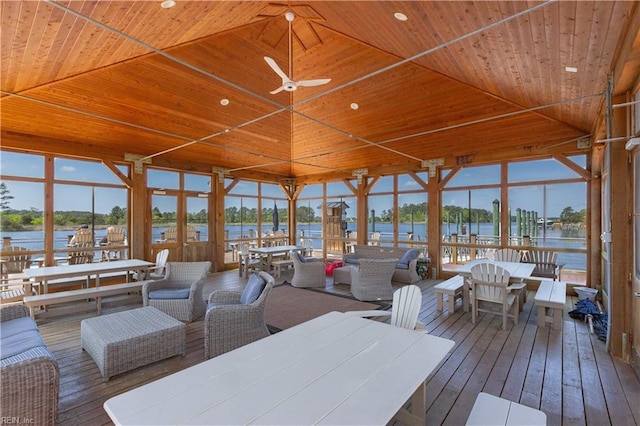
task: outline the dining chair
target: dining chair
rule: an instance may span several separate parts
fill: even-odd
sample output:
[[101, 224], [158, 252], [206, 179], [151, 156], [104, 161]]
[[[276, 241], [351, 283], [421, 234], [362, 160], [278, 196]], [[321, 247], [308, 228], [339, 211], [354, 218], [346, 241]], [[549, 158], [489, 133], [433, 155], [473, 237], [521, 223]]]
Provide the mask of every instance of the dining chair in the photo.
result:
[[510, 275], [507, 270], [489, 262], [485, 262], [474, 265], [471, 269], [470, 288], [472, 308], [472, 323], [475, 324], [479, 312], [483, 312], [502, 316], [502, 329], [506, 331], [507, 319], [512, 317], [515, 325], [518, 323], [519, 309], [517, 290], [522, 289], [521, 285], [517, 285], [513, 287], [509, 285]]
[[515, 262], [519, 263], [522, 259], [522, 254], [518, 251], [511, 248], [503, 248], [495, 251], [494, 256], [494, 260], [498, 261]]
[[261, 270], [262, 262], [260, 257], [253, 254], [249, 252], [249, 245], [245, 243], [240, 243], [238, 250], [238, 259], [239, 275], [243, 277], [248, 277], [250, 272], [256, 272]]
[[417, 320], [422, 304], [422, 293], [419, 287], [413, 284], [404, 286], [394, 292], [391, 311], [374, 310], [364, 311], [350, 311], [346, 314], [355, 315], [362, 317], [390, 317], [389, 325], [405, 328], [412, 330], [417, 329], [424, 329], [425, 325]]

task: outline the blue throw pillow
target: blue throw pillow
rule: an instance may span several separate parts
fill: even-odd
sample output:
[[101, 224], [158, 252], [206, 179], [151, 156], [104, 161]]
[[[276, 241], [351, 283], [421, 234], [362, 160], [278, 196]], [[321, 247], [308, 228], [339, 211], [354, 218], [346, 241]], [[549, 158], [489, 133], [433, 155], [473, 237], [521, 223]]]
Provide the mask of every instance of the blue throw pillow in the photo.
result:
[[298, 259], [301, 263], [306, 263], [307, 261], [307, 260], [299, 251], [295, 251], [294, 254]]
[[403, 255], [400, 259], [398, 263], [398, 265], [406, 265], [408, 270], [408, 266], [409, 262], [419, 257], [419, 251], [416, 249], [408, 249]]
[[266, 286], [266, 282], [257, 274], [252, 274], [249, 279], [245, 288], [241, 296], [240, 301], [243, 304], [250, 304], [256, 301], [259, 297]]

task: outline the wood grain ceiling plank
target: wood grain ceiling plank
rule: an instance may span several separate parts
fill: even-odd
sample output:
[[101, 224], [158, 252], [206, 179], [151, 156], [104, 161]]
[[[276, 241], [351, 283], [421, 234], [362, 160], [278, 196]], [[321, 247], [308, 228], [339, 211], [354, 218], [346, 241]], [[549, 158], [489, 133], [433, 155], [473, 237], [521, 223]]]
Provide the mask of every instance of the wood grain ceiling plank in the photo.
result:
[[19, 72], [21, 66], [27, 66], [27, 61], [23, 59], [26, 49], [28, 32], [19, 31], [20, 21], [31, 18], [35, 15], [23, 14], [20, 10], [23, 5], [17, 2], [0, 2], [0, 11], [2, 42], [0, 52], [0, 80], [3, 90], [12, 91], [16, 90], [16, 77]]
[[[90, 23], [86, 23], [84, 37], [95, 40], [95, 50], [88, 50], [87, 54], [92, 58], [93, 64], [92, 69], [97, 69], [124, 61], [143, 55], [150, 54], [149, 50], [115, 33]], [[100, 2], [98, 8], [89, 17], [108, 26], [113, 29], [131, 35], [125, 30], [130, 22], [138, 22], [139, 8], [146, 6], [139, 4], [142, 2]], [[151, 6], [153, 2], [147, 2], [146, 8]]]
[[[14, 91], [20, 91], [52, 78], [51, 65], [48, 61], [51, 53], [56, 54], [58, 50], [58, 44], [51, 39], [59, 38], [59, 30], [63, 25], [62, 21], [64, 14], [59, 11], [54, 10], [43, 2], [20, 2], [21, 7], [19, 11], [18, 26], [19, 39], [16, 47], [23, 54], [17, 58], [21, 65], [14, 69], [10, 77], [13, 81], [7, 86], [12, 86]], [[28, 34], [25, 49], [22, 51], [22, 44], [20, 40], [23, 34]], [[47, 21], [47, 25], [42, 25], [42, 21]]]

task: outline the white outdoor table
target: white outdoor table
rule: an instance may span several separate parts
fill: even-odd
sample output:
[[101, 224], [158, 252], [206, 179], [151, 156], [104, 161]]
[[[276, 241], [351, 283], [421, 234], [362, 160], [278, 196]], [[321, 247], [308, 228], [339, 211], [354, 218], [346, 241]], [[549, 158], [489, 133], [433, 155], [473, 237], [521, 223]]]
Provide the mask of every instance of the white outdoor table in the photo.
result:
[[513, 262], [486, 260], [488, 259], [477, 259], [469, 262], [457, 268], [456, 272], [465, 277], [463, 291], [463, 312], [469, 312], [470, 301], [469, 298], [469, 284], [467, 278], [471, 278], [471, 268], [475, 265], [481, 263], [492, 263], [505, 269], [509, 272], [511, 281], [518, 282], [530, 278], [535, 268], [535, 264], [527, 263]]
[[[104, 403], [104, 408], [116, 425], [202, 424], [243, 424], [304, 425], [310, 424], [349, 425], [387, 424], [395, 415], [405, 424], [424, 424], [425, 406], [425, 381], [454, 346], [454, 341], [338, 312], [331, 312], [317, 318], [111, 398]], [[400, 409], [410, 397], [413, 413]]]
[[[43, 287], [43, 293], [48, 293], [48, 281], [56, 279], [78, 277], [86, 277], [88, 282], [92, 276], [95, 276], [95, 286], [100, 287], [100, 274], [128, 271], [142, 271], [154, 265], [154, 263], [142, 260], [134, 259], [106, 262], [71, 265], [65, 265], [36, 268], [28, 268], [23, 271], [26, 276], [33, 281], [41, 283]], [[127, 273], [127, 283], [129, 279]]]
[[274, 256], [283, 256], [292, 250], [296, 251], [305, 250], [305, 248], [300, 246], [292, 245], [283, 245], [281, 246], [257, 247], [253, 248], [249, 248], [249, 252], [254, 254], [258, 254], [265, 258], [264, 266], [267, 273], [271, 270], [271, 266]]

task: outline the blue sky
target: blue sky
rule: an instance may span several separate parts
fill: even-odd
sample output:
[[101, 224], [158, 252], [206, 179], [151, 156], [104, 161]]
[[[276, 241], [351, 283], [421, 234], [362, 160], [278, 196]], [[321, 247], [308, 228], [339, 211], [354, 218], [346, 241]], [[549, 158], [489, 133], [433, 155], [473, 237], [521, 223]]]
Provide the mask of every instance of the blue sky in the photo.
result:
[[[534, 184], [510, 188], [509, 193], [511, 207], [541, 212], [545, 203], [548, 217], [557, 217], [565, 207], [570, 206], [576, 211], [586, 208], [586, 183], [542, 185]], [[58, 184], [55, 188], [55, 209], [60, 210], [90, 210], [93, 197], [96, 213], [108, 213], [114, 205], [126, 207], [126, 192], [120, 189], [97, 187], [94, 194], [91, 186]], [[468, 206], [468, 186], [498, 184], [500, 179], [499, 166], [484, 166], [461, 170], [448, 184], [448, 188], [462, 187], [458, 190], [443, 191], [443, 205]], [[101, 164], [57, 158], [54, 165], [55, 178], [59, 180], [104, 183], [121, 185], [117, 176]], [[576, 178], [577, 174], [557, 161], [550, 159], [510, 164], [508, 172], [510, 181], [526, 183], [547, 179], [565, 179]], [[0, 175], [12, 175], [24, 177], [42, 178], [44, 174], [44, 162], [41, 156], [1, 152], [0, 157]], [[41, 183], [4, 181], [14, 199], [9, 204], [15, 209], [43, 208], [44, 203]], [[497, 188], [472, 190], [471, 207], [491, 210], [493, 200], [499, 198], [500, 192]], [[169, 189], [177, 188], [177, 174], [173, 172], [155, 171], [149, 175], [150, 186]], [[210, 185], [210, 177], [190, 174], [186, 181], [191, 190], [207, 192]], [[278, 185], [263, 185], [263, 196], [281, 199], [278, 203], [279, 209], [286, 208], [286, 201]], [[368, 208], [380, 211], [392, 208], [389, 196], [372, 196]], [[344, 184], [339, 182], [327, 185], [328, 198], [340, 199], [340, 195], [349, 193]], [[257, 193], [257, 186], [252, 182], [240, 182], [231, 193]], [[425, 202], [425, 194], [402, 194], [400, 204]], [[419, 190], [420, 186], [412, 179], [402, 176], [399, 185], [400, 190]], [[392, 191], [392, 179], [382, 178], [371, 193]], [[321, 196], [318, 185], [302, 192], [302, 197], [314, 197]], [[189, 201], [189, 210], [199, 210], [206, 204], [205, 199]], [[349, 216], [355, 216], [354, 198], [343, 197], [350, 206]], [[242, 203], [250, 208], [256, 205], [255, 199], [245, 199]], [[584, 166], [583, 156], [574, 158], [577, 164]], [[172, 196], [165, 205], [171, 206], [174, 202]], [[317, 208], [319, 203], [312, 200], [312, 207]], [[239, 198], [235, 198], [233, 205], [239, 203]], [[269, 201], [265, 207], [272, 208]], [[421, 173], [422, 178], [426, 178], [426, 173]], [[121, 170], [126, 173], [126, 166]]]

